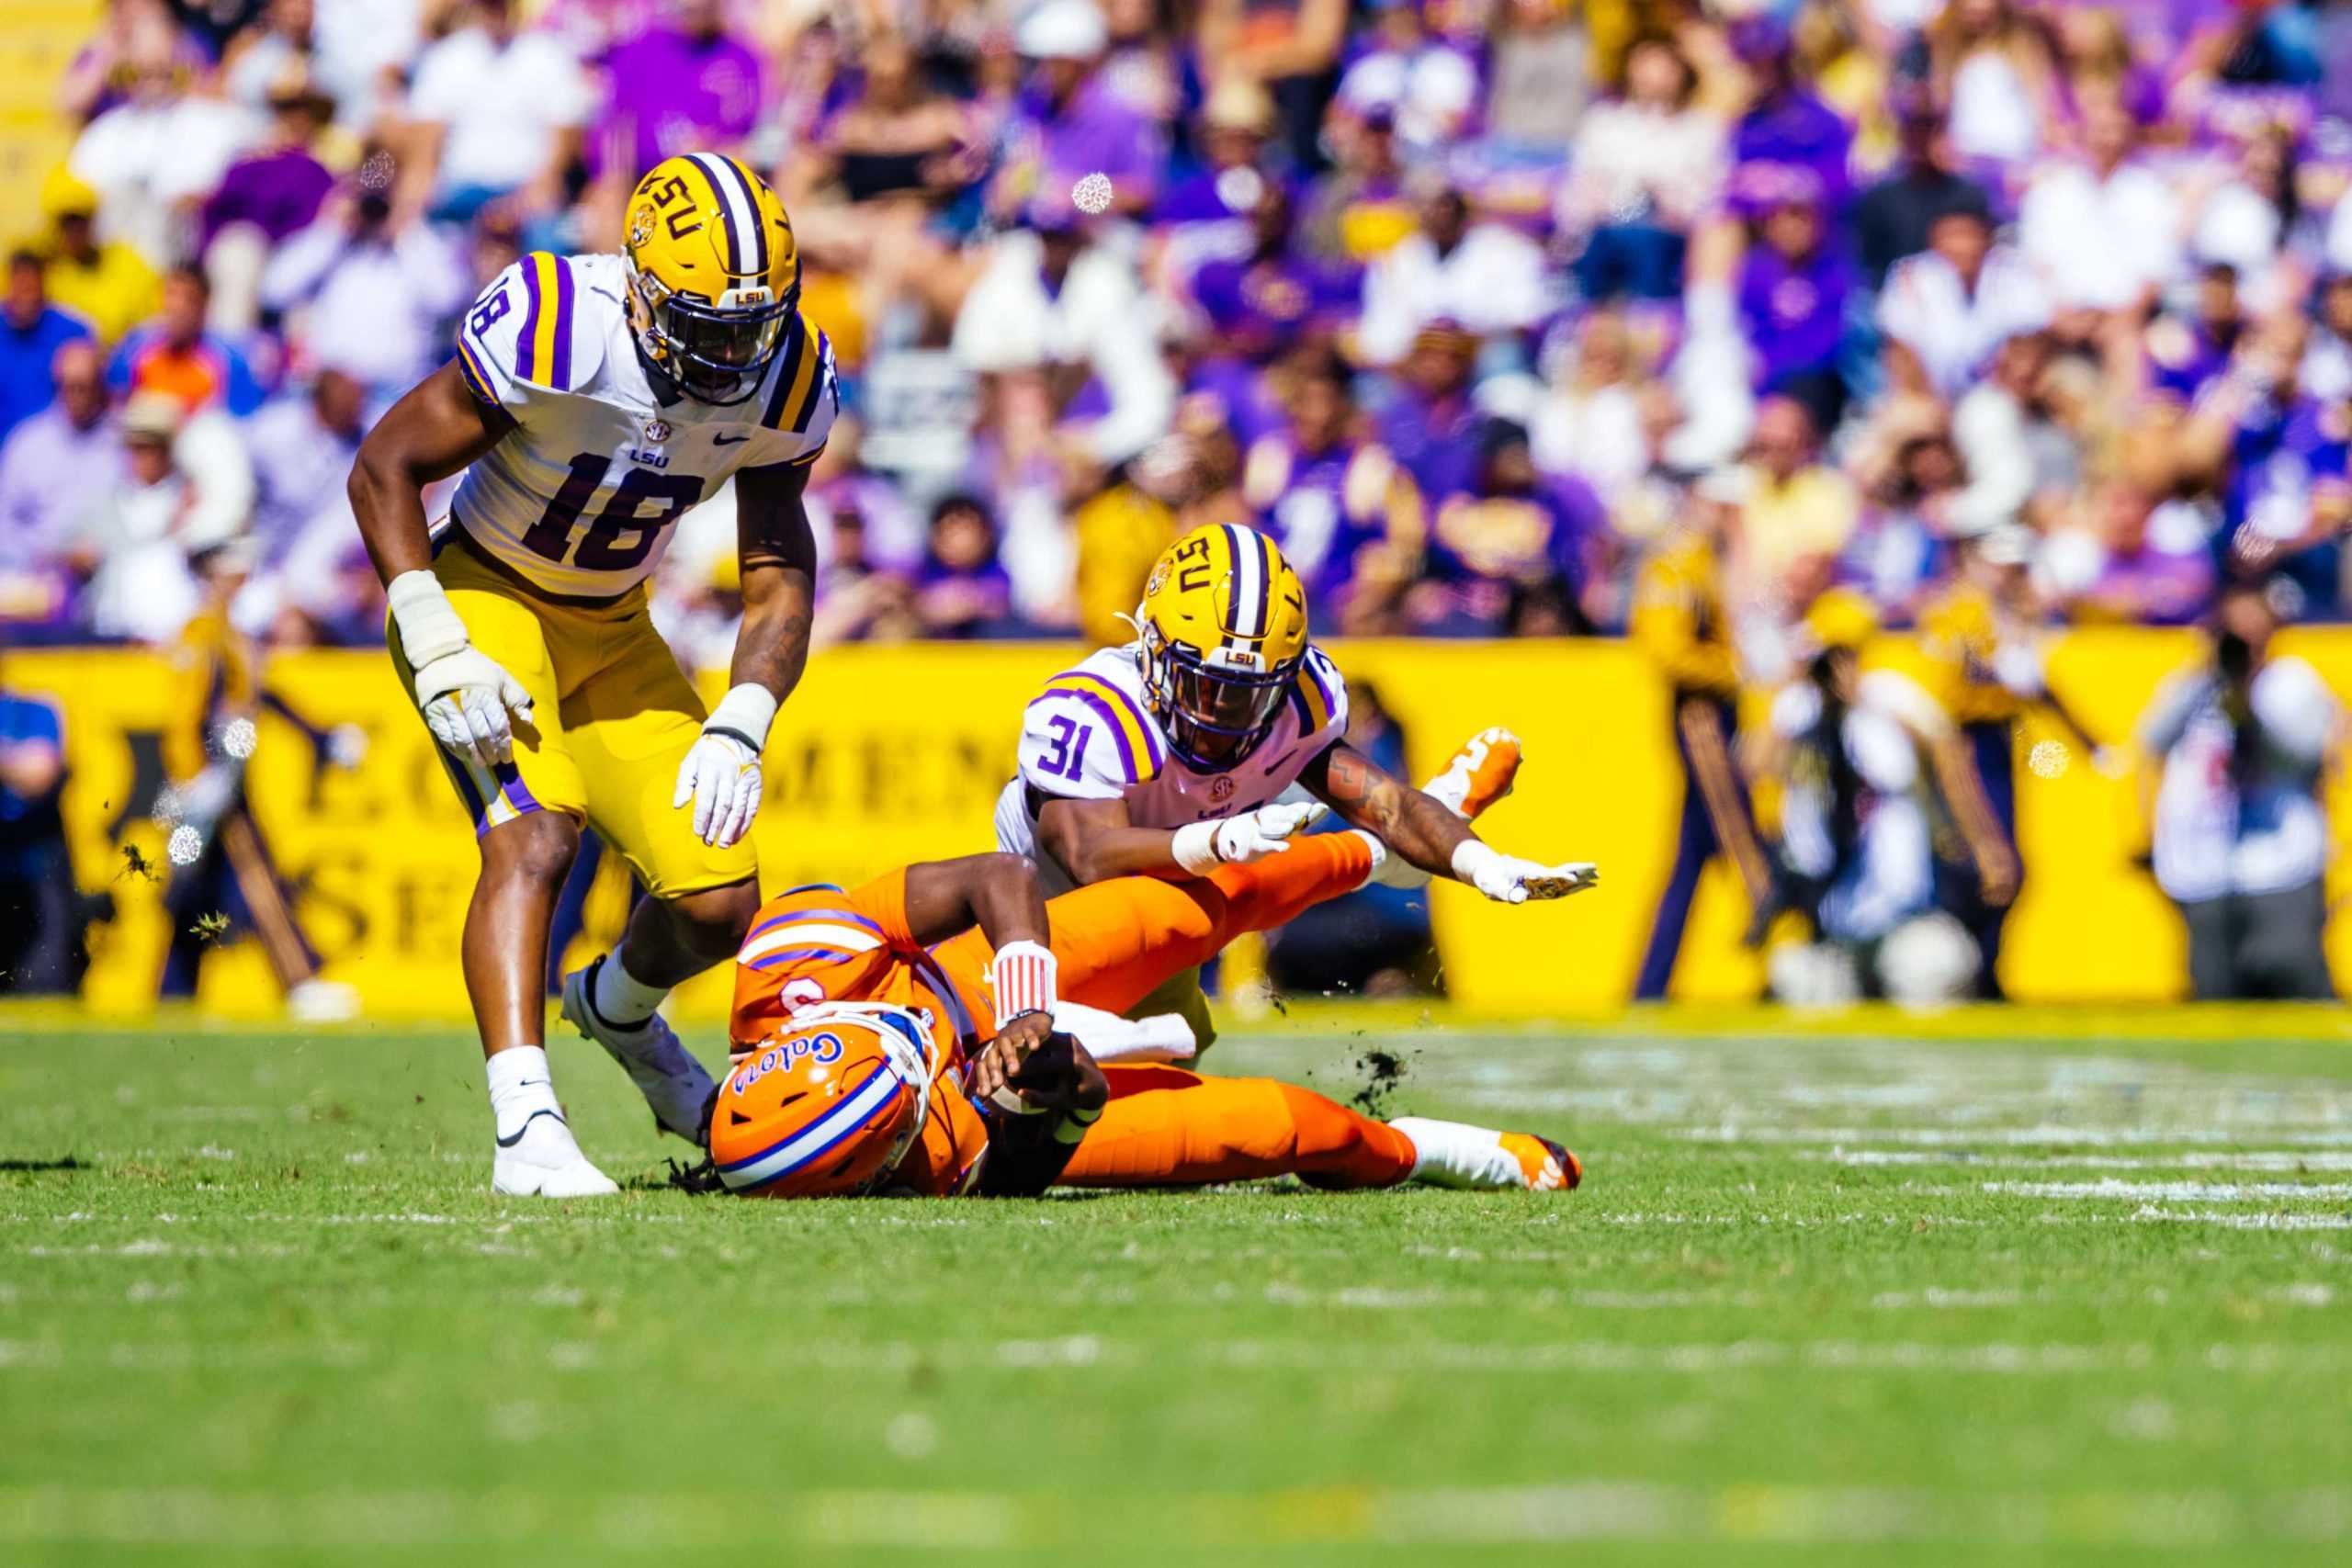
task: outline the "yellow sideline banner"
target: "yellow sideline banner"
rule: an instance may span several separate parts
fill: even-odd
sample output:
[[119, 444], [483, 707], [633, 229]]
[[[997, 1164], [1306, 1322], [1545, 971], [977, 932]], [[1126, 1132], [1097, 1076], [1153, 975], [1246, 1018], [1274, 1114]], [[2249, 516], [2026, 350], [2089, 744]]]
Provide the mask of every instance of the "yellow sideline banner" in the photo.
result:
[[[1561, 905], [1502, 908], [1451, 885], [1432, 892], [1439, 946], [1453, 998], [1481, 1012], [1524, 1015], [1606, 1011], [1626, 998], [1669, 866], [1680, 795], [1659, 679], [1640, 654], [1616, 640], [1480, 644], [1364, 641], [1332, 648], [1351, 680], [1370, 682], [1405, 729], [1416, 775], [1436, 769], [1461, 738], [1489, 723], [1508, 723], [1525, 738], [1529, 760], [1516, 793], [1486, 820], [1487, 836], [1518, 853], [1600, 863], [1602, 886]], [[476, 855], [467, 821], [381, 653], [335, 650], [281, 655], [269, 665], [267, 685], [314, 726], [358, 725], [371, 743], [364, 763], [349, 773], [325, 766], [283, 718], [265, 715], [248, 781], [253, 807], [331, 977], [358, 987], [371, 1016], [462, 1019], [468, 1012], [457, 950]], [[818, 655], [779, 720], [769, 752], [769, 796], [755, 831], [764, 886], [857, 879], [905, 862], [989, 848], [994, 799], [1009, 773], [1023, 705], [1079, 651], [1057, 644], [844, 647]], [[2052, 724], [2035, 718], [2020, 738], [2020, 838], [2029, 876], [2009, 929], [2003, 976], [2020, 1001], [2158, 1001], [2184, 994], [2185, 941], [2177, 919], [2138, 863], [2146, 837], [2136, 782], [2101, 776]], [[165, 942], [164, 835], [147, 817], [162, 777], [157, 740], [173, 688], [164, 657], [122, 649], [17, 650], [0, 660], [0, 681], [63, 705], [72, 773], [65, 807], [82, 885], [114, 894], [117, 918], [93, 930], [89, 1003], [111, 1014], [151, 1006]], [[2101, 739], [2122, 742], [2162, 677], [2198, 656], [2190, 633], [2119, 629], [2074, 632], [2057, 642], [2049, 667], [2052, 685]], [[1735, 880], [1719, 865], [1702, 885], [1674, 985], [1679, 998], [1727, 1001], [1755, 995], [1761, 969], [1738, 942], [1747, 915]], [[252, 942], [209, 955], [199, 998], [230, 1017], [273, 1014], [280, 998]], [[2352, 630], [2327, 628], [2281, 637], [2352, 697]], [[724, 975], [705, 976], [681, 1000], [697, 1016], [724, 1009]], [[2340, 976], [2352, 977], [2352, 922], [2332, 921], [2329, 947]], [[591, 941], [609, 941], [619, 902], [608, 895], [592, 913]], [[2329, 786], [2340, 841], [2352, 823], [2352, 798], [2339, 779]], [[2331, 896], [2346, 889], [2342, 859], [2330, 871]], [[2042, 766], [2033, 771], [2021, 755], [2044, 741]]]

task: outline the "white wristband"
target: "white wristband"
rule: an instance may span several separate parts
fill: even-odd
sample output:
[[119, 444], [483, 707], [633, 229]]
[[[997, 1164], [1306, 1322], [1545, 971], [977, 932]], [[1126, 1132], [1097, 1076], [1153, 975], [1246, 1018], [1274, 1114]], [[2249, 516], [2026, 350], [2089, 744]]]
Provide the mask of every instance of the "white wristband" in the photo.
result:
[[992, 989], [995, 997], [995, 1022], [1000, 1029], [1015, 1018], [1032, 1012], [1051, 1012], [1055, 1007], [1058, 961], [1049, 947], [1026, 940], [1010, 942], [997, 950], [991, 966]]
[[1170, 852], [1178, 865], [1188, 874], [1197, 876], [1206, 874], [1223, 863], [1216, 849], [1216, 834], [1224, 824], [1221, 820], [1192, 823], [1174, 831]]
[[468, 631], [435, 575], [430, 570], [413, 570], [396, 576], [386, 588], [387, 604], [399, 634], [402, 654], [413, 670], [468, 647]]
[[1450, 863], [1453, 874], [1458, 881], [1475, 886], [1479, 872], [1491, 866], [1503, 857], [1491, 846], [1477, 839], [1467, 839], [1458, 845], [1452, 857]]
[[768, 689], [755, 682], [744, 682], [732, 687], [716, 706], [703, 727], [706, 732], [722, 731], [742, 739], [755, 752], [763, 750], [778, 707], [777, 700]]

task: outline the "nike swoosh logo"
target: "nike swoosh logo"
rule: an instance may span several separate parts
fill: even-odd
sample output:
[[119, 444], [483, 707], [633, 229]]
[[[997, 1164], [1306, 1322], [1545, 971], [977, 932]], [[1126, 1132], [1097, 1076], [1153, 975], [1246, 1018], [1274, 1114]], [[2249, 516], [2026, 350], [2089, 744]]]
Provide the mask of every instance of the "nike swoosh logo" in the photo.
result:
[[497, 1137], [495, 1141], [499, 1147], [509, 1148], [515, 1146], [526, 1134], [530, 1124], [540, 1117], [550, 1117], [558, 1121], [559, 1124], [569, 1125], [556, 1111], [542, 1109], [526, 1117], [525, 1122], [512, 1135]]
[[1271, 775], [1293, 756], [1301, 748], [1295, 746], [1261, 770], [1264, 775]]
[[551, 1079], [540, 1079], [538, 1080], [522, 1080], [515, 1087], [551, 1086]]
[[728, 435], [722, 433], [713, 434], [713, 445], [720, 446], [742, 443], [752, 438], [747, 434]]

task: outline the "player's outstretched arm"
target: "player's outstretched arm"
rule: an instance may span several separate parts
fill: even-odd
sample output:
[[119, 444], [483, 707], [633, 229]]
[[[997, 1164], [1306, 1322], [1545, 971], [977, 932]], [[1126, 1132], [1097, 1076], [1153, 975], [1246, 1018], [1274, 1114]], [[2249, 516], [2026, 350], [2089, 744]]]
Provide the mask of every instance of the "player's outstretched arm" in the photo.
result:
[[741, 839], [755, 816], [763, 792], [761, 759], [777, 710], [802, 677], [808, 654], [813, 602], [815, 547], [803, 498], [808, 469], [805, 462], [745, 468], [735, 477], [743, 615], [730, 664], [730, 688], [706, 721], [701, 737], [683, 761], [673, 793], [673, 807], [692, 807], [694, 829], [707, 844], [726, 848]]
[[1173, 830], [1134, 827], [1123, 799], [1053, 798], [1040, 806], [1037, 819], [1038, 843], [1082, 886], [1125, 875], [1205, 875], [1221, 864], [1246, 863], [1286, 849], [1289, 838], [1320, 814], [1317, 808], [1277, 803], [1226, 818], [1193, 824]]
[[433, 735], [447, 750], [489, 768], [507, 762], [513, 754], [509, 710], [527, 722], [533, 713], [526, 691], [507, 671], [471, 645], [468, 631], [431, 570], [431, 546], [421, 497], [424, 486], [455, 473], [492, 450], [514, 427], [510, 416], [473, 397], [453, 360], [409, 390], [364, 437], [346, 489], [363, 540], [385, 587], [401, 653], [411, 669], [416, 700]]
[[1299, 781], [1346, 821], [1380, 838], [1390, 851], [1423, 871], [1461, 881], [1497, 901], [1514, 903], [1558, 897], [1593, 885], [1598, 874], [1589, 864], [1544, 865], [1498, 852], [1479, 840], [1467, 822], [1435, 798], [1396, 779], [1344, 740], [1333, 745], [1304, 770]]

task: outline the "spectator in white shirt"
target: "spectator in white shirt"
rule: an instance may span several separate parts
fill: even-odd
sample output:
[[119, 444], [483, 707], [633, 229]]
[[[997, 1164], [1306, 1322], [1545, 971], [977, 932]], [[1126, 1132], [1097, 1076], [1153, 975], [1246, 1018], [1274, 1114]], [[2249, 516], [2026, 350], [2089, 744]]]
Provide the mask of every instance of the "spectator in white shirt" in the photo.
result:
[[187, 563], [192, 542], [188, 525], [197, 502], [193, 488], [174, 461], [173, 446], [182, 418], [179, 404], [165, 394], [146, 392], [130, 398], [121, 414], [124, 468], [122, 479], [81, 518], [74, 553], [91, 573], [82, 605], [89, 630], [97, 635], [158, 644], [171, 640], [198, 607], [198, 589]]
[[107, 238], [126, 242], [154, 265], [168, 265], [186, 249], [185, 210], [215, 189], [232, 163], [267, 129], [265, 117], [204, 85], [183, 87], [167, 60], [143, 65], [126, 99], [96, 118], [80, 134], [67, 162], [73, 174], [100, 193], [100, 226]]
[[2154, 767], [2153, 872], [2188, 924], [2191, 988], [2199, 1000], [2265, 998], [2328, 998], [2335, 994], [2321, 942], [2327, 913], [2322, 882], [2329, 853], [2326, 817], [2318, 794], [2327, 754], [2338, 735], [2341, 714], [2317, 671], [2299, 658], [2268, 655], [2281, 616], [2261, 588], [2243, 584], [2224, 592], [2217, 609], [2211, 661], [2171, 680], [2142, 722], [2141, 740]]
[[1995, 243], [1989, 218], [1979, 210], [1959, 209], [1941, 214], [1928, 228], [1928, 250], [1898, 263], [1891, 271], [1877, 305], [1892, 380], [1902, 389], [1930, 392], [1948, 402], [1966, 391], [2001, 343], [2018, 334], [2040, 330], [2050, 319], [2047, 297], [2030, 262], [2011, 248]]
[[2185, 218], [2178, 198], [2164, 179], [2135, 158], [2139, 130], [2128, 109], [2110, 96], [2088, 97], [2083, 111], [2083, 157], [2050, 164], [2035, 176], [2022, 204], [2019, 227], [2022, 248], [2042, 276], [2056, 310], [2108, 311], [2143, 308], [2154, 295], [2183, 274]]
[[1093, 462], [1106, 468], [1133, 457], [1166, 431], [1175, 407], [1177, 386], [1161, 355], [1156, 315], [1132, 265], [1109, 245], [1090, 243], [1066, 197], [1032, 203], [1028, 228], [1001, 237], [958, 310], [951, 339], [952, 353], [967, 368], [983, 375], [1038, 370], [1049, 371], [1065, 407], [1091, 380], [1098, 385], [1109, 406], [1091, 420], [1058, 419], [1058, 431]]
[[312, 362], [333, 364], [350, 373], [373, 392], [393, 394], [420, 379], [447, 351], [440, 327], [468, 299], [473, 283], [448, 243], [423, 220], [399, 219], [383, 193], [364, 189], [332, 196], [316, 220], [277, 248], [262, 275], [259, 296], [266, 309], [291, 319], [300, 354]]
[[564, 171], [579, 154], [583, 127], [597, 102], [591, 82], [568, 46], [553, 34], [520, 28], [511, 0], [476, 0], [477, 20], [430, 47], [419, 60], [409, 100], [410, 115], [425, 132], [424, 153], [415, 159], [410, 200], [427, 188], [435, 218], [462, 222], [492, 200], [513, 196], [526, 213], [547, 212], [559, 205]]
[[79, 339], [62, 347], [51, 363], [56, 396], [49, 407], [20, 423], [0, 446], [0, 576], [36, 573], [53, 567], [70, 542], [72, 527], [119, 480], [123, 458], [120, 436], [110, 418], [99, 353], [89, 339]]
[[1542, 251], [1527, 237], [1498, 223], [1471, 223], [1467, 200], [1451, 188], [1433, 193], [1422, 204], [1419, 229], [1384, 253], [1365, 274], [1358, 343], [1365, 362], [1386, 367], [1402, 359], [1419, 333], [1435, 321], [1452, 321], [1478, 337], [1526, 329], [1542, 318], [1550, 305]]

